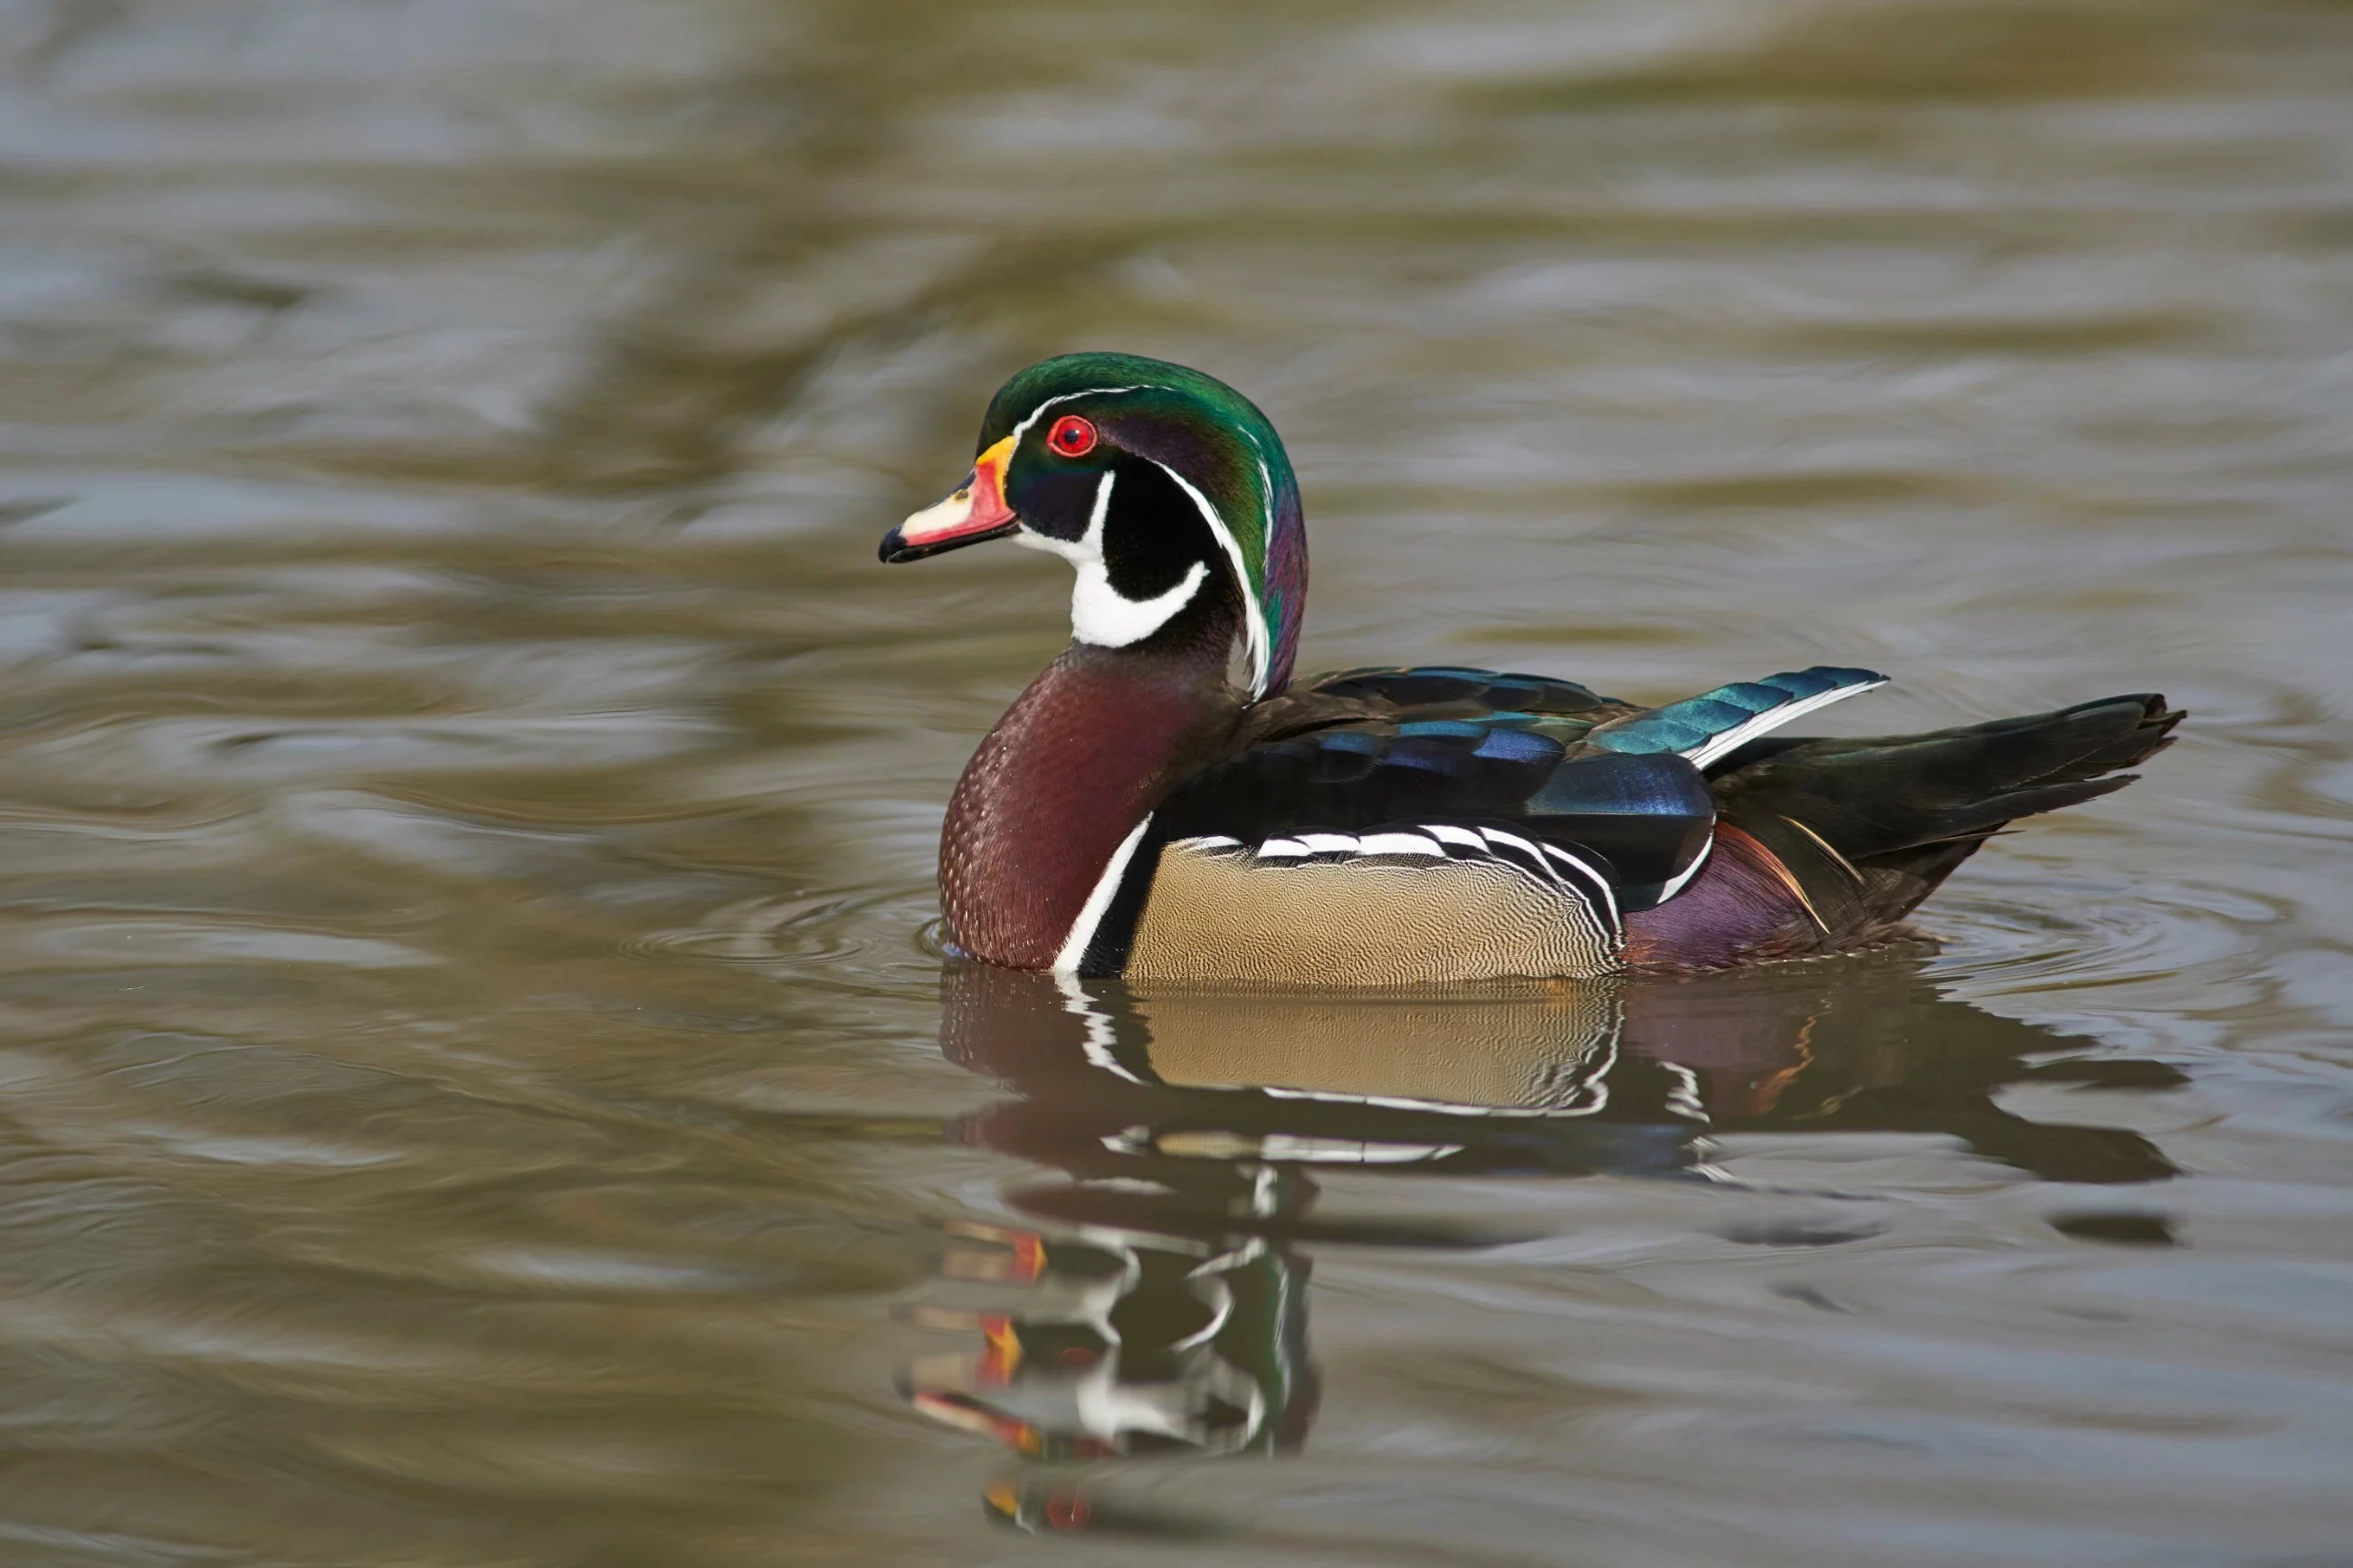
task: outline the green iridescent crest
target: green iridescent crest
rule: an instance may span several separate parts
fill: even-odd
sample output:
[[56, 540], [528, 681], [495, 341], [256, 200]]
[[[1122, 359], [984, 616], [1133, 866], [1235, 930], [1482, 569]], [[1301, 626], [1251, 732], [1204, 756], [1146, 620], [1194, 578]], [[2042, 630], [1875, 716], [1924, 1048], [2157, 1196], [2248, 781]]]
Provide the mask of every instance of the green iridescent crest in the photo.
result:
[[1091, 407], [1115, 394], [1120, 445], [1158, 464], [1187, 491], [1219, 541], [1241, 592], [1252, 697], [1281, 691], [1291, 678], [1306, 587], [1307, 556], [1296, 481], [1282, 443], [1265, 415], [1234, 389], [1202, 373], [1171, 363], [1117, 353], [1082, 353], [1043, 360], [1013, 375], [996, 394], [987, 412], [976, 450], [982, 453], [1007, 437], [1021, 434], [1062, 405], [1085, 399]]

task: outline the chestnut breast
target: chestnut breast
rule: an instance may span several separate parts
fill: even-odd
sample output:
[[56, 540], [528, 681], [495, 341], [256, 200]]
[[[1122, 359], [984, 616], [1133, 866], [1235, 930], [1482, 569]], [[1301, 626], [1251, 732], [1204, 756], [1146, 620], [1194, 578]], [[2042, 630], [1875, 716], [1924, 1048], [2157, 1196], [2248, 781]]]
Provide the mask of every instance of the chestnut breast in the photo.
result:
[[1234, 727], [1235, 698], [1222, 679], [1121, 652], [1075, 644], [1034, 681], [981, 744], [960, 779], [949, 805], [942, 839], [941, 889], [950, 941], [987, 963], [1029, 970], [1050, 969], [1111, 857], [1175, 780], [1201, 763]]

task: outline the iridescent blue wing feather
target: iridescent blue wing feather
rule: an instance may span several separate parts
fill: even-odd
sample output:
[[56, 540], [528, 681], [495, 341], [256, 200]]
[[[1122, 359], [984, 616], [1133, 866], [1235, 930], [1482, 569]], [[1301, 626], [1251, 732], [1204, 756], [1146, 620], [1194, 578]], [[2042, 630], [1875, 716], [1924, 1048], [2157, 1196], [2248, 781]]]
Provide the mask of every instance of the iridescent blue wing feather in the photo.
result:
[[1635, 755], [1671, 753], [1683, 756], [1703, 769], [1750, 741], [1829, 704], [1885, 685], [1887, 678], [1871, 670], [1837, 667], [1817, 667], [1721, 687], [1695, 697], [1596, 726], [1587, 743], [1614, 752]]

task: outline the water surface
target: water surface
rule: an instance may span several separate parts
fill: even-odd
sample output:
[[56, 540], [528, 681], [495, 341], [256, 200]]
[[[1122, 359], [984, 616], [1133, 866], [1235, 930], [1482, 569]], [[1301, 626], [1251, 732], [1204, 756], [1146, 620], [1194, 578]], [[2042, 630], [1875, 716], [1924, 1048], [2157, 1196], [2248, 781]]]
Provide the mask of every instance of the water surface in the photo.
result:
[[[129, 2], [0, 9], [0, 1562], [47, 1564], [699, 1565], [1001, 1561], [1667, 1565], [2338, 1564], [2353, 1538], [2352, 705], [2353, 26], [2306, 4], [1053, 5], [252, 0], [197, 8]], [[1301, 468], [1316, 566], [1303, 668], [1414, 659], [1547, 670], [1645, 700], [1818, 661], [1894, 674], [1831, 727], [1903, 731], [2161, 689], [2194, 718], [2130, 791], [1997, 841], [1930, 908], [1937, 947], [1676, 985], [1243, 1004], [942, 973], [930, 880], [939, 809], [970, 747], [1062, 637], [1061, 569], [1015, 551], [881, 570], [874, 540], [960, 475], [986, 395], [1012, 367], [1072, 347], [1123, 347], [1204, 366], [1262, 403]]]

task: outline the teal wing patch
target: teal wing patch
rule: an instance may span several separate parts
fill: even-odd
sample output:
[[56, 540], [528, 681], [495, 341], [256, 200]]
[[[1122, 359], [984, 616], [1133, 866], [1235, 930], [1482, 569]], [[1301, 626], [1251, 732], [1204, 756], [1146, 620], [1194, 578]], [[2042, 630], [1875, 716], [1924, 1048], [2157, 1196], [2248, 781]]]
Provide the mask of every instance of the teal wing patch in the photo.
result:
[[1887, 677], [1867, 669], [1816, 666], [1806, 670], [1771, 675], [1758, 681], [1732, 684], [1637, 715], [1598, 726], [1585, 737], [1587, 745], [1627, 755], [1676, 754], [1702, 769], [1747, 742], [1829, 704], [1886, 684]]

